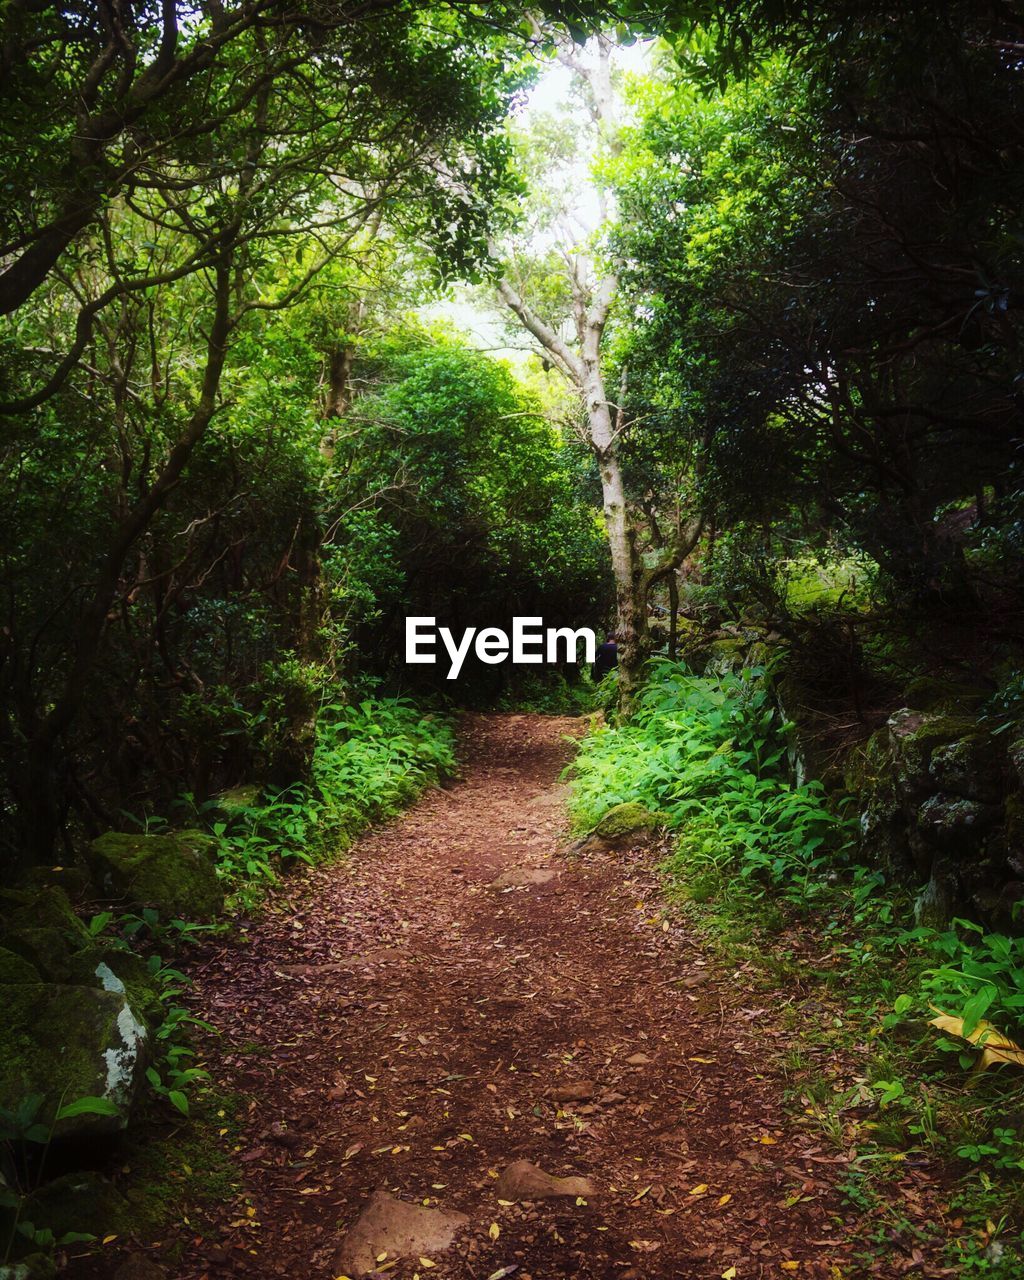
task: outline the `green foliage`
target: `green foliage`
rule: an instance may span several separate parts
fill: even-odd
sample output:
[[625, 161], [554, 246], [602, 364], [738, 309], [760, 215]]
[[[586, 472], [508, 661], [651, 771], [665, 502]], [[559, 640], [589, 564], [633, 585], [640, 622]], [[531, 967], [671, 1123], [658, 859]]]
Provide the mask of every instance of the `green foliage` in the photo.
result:
[[625, 725], [598, 728], [583, 743], [574, 765], [572, 808], [576, 824], [589, 829], [613, 805], [632, 800], [666, 814], [680, 835], [665, 868], [671, 879], [691, 884], [697, 893], [706, 893], [709, 883], [723, 884], [736, 875], [744, 892], [757, 898], [774, 888], [794, 903], [807, 904], [814, 898], [824, 869], [849, 836], [849, 825], [827, 808], [818, 782], [795, 786], [787, 778], [785, 727], [766, 685], [763, 668], [748, 668], [738, 674], [698, 677], [663, 659], [655, 663], [635, 716]]
[[353, 706], [334, 701], [320, 707], [310, 785], [299, 784], [271, 793], [254, 805], [239, 809], [230, 822], [214, 822], [219, 872], [243, 901], [258, 896], [263, 885], [275, 882], [281, 869], [294, 862], [313, 863], [345, 847], [366, 825], [395, 814], [425, 787], [434, 784], [455, 770], [454, 735], [447, 719], [423, 711], [405, 698], [368, 698]]

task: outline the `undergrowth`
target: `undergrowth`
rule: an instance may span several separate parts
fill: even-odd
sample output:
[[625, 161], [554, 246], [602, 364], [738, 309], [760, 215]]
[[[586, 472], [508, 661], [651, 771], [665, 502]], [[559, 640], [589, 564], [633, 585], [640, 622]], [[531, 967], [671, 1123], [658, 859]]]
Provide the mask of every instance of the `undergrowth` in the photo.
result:
[[743, 967], [764, 990], [790, 989], [779, 1016], [791, 1038], [783, 1064], [795, 1115], [843, 1153], [856, 1153], [842, 1189], [850, 1211], [870, 1212], [886, 1226], [882, 1235], [862, 1239], [866, 1267], [900, 1239], [937, 1226], [911, 1222], [888, 1185], [907, 1159], [939, 1160], [951, 1185], [947, 1206], [948, 1260], [957, 1273], [1009, 1280], [1024, 1268], [1024, 1075], [1013, 1051], [1024, 1038], [1024, 939], [987, 932], [970, 920], [954, 920], [946, 931], [914, 927], [911, 896], [876, 868], [863, 865], [854, 820], [813, 781], [799, 786], [790, 781], [789, 728], [778, 711], [763, 668], [699, 678], [674, 663], [656, 662], [634, 718], [619, 726], [598, 726], [580, 743], [570, 804], [575, 826], [587, 831], [615, 804], [635, 800], [662, 814], [673, 843], [662, 865], [667, 894], [717, 955], [732, 968]]
[[235, 808], [228, 819], [218, 818], [218, 800], [199, 806], [197, 818], [213, 817], [211, 829], [217, 841], [217, 868], [240, 906], [251, 906], [288, 865], [298, 862], [312, 865], [345, 849], [369, 825], [395, 815], [424, 789], [452, 773], [455, 767], [455, 737], [451, 723], [442, 716], [424, 712], [406, 698], [367, 698], [352, 706], [332, 701], [322, 707], [318, 717], [311, 780], [282, 789], [265, 791], [255, 803]]

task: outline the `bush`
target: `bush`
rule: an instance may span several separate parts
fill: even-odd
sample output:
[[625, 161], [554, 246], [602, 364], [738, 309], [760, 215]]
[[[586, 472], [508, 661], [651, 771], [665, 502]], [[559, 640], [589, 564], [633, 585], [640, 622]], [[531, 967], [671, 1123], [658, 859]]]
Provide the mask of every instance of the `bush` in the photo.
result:
[[675, 663], [656, 661], [635, 717], [624, 726], [599, 728], [585, 739], [573, 767], [572, 809], [576, 825], [589, 829], [613, 806], [631, 799], [665, 815], [680, 835], [665, 868], [671, 879], [690, 882], [705, 895], [709, 884], [737, 874], [755, 894], [771, 884], [794, 902], [814, 897], [822, 866], [849, 837], [849, 824], [827, 807], [818, 781], [795, 786], [786, 775], [786, 725], [771, 697], [762, 667], [750, 667], [739, 673], [697, 677]]

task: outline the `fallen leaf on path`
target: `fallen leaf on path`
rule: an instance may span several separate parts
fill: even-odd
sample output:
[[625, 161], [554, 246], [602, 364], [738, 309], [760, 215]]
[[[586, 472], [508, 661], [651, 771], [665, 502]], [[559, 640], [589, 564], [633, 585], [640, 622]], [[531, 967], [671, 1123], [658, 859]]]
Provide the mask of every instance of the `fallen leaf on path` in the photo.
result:
[[501, 1230], [499, 1224], [492, 1222], [489, 1228], [488, 1234], [491, 1240], [497, 1240], [501, 1234]]

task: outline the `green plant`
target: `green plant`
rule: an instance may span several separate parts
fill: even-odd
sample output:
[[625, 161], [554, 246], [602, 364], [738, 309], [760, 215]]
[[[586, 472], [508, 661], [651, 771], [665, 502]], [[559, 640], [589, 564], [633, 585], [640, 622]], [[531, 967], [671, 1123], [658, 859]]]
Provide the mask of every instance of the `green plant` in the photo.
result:
[[826, 806], [820, 783], [793, 784], [787, 776], [786, 727], [770, 694], [762, 667], [749, 667], [740, 672], [698, 677], [668, 660], [656, 660], [634, 718], [624, 725], [598, 728], [584, 740], [571, 770], [575, 776], [571, 802], [576, 825], [591, 828], [606, 810], [623, 801], [636, 800], [667, 815], [671, 826], [679, 831], [675, 850], [663, 867], [671, 880], [686, 885], [689, 896], [697, 901], [722, 892], [761, 899], [771, 887], [795, 905], [807, 905], [826, 885], [822, 870], [849, 838], [849, 823]]

